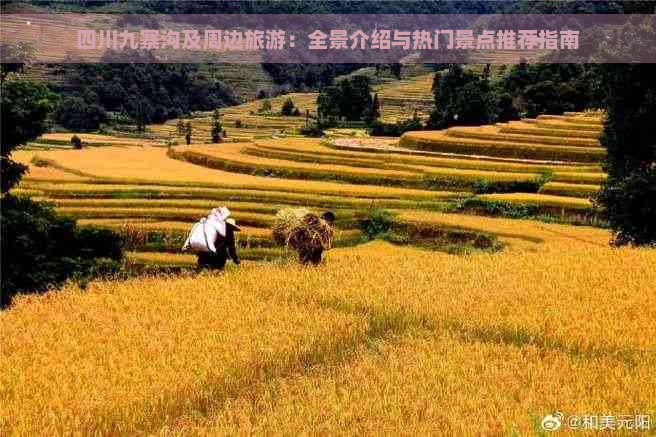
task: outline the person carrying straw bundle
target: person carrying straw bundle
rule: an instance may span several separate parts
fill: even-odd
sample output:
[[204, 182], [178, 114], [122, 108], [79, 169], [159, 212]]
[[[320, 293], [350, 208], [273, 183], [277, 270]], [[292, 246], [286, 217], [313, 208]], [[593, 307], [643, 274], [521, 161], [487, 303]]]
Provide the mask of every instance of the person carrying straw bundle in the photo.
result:
[[323, 250], [329, 250], [332, 246], [334, 231], [333, 227], [335, 216], [334, 212], [328, 211], [319, 216], [304, 208], [286, 208], [277, 213], [273, 227], [273, 237], [278, 244], [295, 249], [298, 253], [298, 259], [301, 264], [311, 263], [316, 266], [321, 262]]

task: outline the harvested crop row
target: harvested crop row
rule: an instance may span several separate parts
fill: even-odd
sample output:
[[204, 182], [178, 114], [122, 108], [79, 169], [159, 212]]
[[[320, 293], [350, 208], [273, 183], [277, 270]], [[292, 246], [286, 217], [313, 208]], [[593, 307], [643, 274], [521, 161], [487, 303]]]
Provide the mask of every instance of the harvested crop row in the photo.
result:
[[268, 159], [274, 159], [279, 160], [283, 159], [297, 162], [314, 163], [328, 165], [347, 165], [353, 167], [361, 167], [378, 168], [386, 170], [411, 171], [426, 175], [449, 177], [455, 179], [473, 180], [484, 179], [493, 181], [500, 180], [506, 181], [517, 180], [525, 180], [538, 177], [540, 173], [527, 173], [496, 171], [485, 171], [447, 166], [443, 167], [436, 167], [425, 165], [394, 164], [392, 159], [376, 161], [355, 160], [347, 158], [323, 157], [318, 154], [285, 152], [281, 151], [271, 151], [260, 148], [244, 147], [242, 154]]
[[[367, 151], [346, 150], [333, 147], [333, 143], [325, 143], [318, 140], [298, 139], [288, 139], [284, 140], [256, 140], [254, 147], [269, 152], [277, 152], [303, 154], [299, 156], [322, 158], [326, 157], [333, 158], [344, 158], [351, 166], [353, 162], [360, 164], [377, 163], [388, 165], [413, 165], [443, 167], [485, 171], [530, 173], [540, 173], [553, 171], [574, 172], [589, 172], [593, 173], [600, 172], [600, 166], [582, 166], [555, 164], [541, 164], [512, 162], [471, 158], [467, 159], [456, 157], [424, 156], [395, 153], [391, 151], [387, 153], [372, 153], [373, 150]], [[367, 144], [375, 143], [376, 138], [368, 138]]]
[[[211, 169], [166, 157], [166, 149], [149, 147], [139, 148], [120, 148], [108, 147], [93, 150], [87, 149], [76, 151], [47, 151], [38, 153], [42, 158], [65, 164], [66, 168], [91, 174], [99, 179], [95, 183], [139, 185], [164, 185], [180, 187], [187, 187], [191, 190], [199, 188], [216, 188], [253, 189], [302, 193], [323, 193], [329, 195], [342, 195], [356, 197], [415, 199], [435, 199], [452, 194], [423, 190], [348, 184], [324, 181], [296, 180], [279, 179], [228, 172]], [[12, 155], [18, 161], [29, 164], [34, 156], [34, 152], [18, 151]], [[66, 186], [72, 189], [73, 185]]]
[[597, 162], [605, 156], [605, 150], [601, 148], [579, 147], [571, 146], [567, 147], [530, 144], [522, 144], [498, 141], [472, 140], [467, 140], [449, 137], [440, 131], [419, 131], [404, 133], [400, 141], [400, 145], [412, 148], [453, 153], [464, 153], [484, 155], [532, 159], [539, 159], [586, 162]]
[[[125, 217], [123, 218], [104, 218], [78, 219], [77, 223], [82, 226], [104, 227], [115, 229], [120, 229], [128, 226], [143, 231], [181, 232], [185, 233], [189, 232], [191, 228], [191, 223], [184, 221], [162, 221], [155, 218], [133, 218]], [[240, 225], [241, 231], [238, 236], [266, 237], [270, 237], [270, 229]]]
[[572, 184], [588, 184], [590, 185], [595, 184], [597, 185], [603, 182], [607, 177], [605, 173], [597, 172], [576, 172], [560, 171], [556, 171], [552, 173], [551, 180], [561, 182]]
[[292, 171], [296, 170], [310, 172], [314, 174], [330, 174], [335, 176], [346, 175], [354, 175], [383, 176], [402, 179], [407, 178], [411, 179], [417, 177], [413, 172], [407, 171], [384, 170], [371, 168], [353, 168], [347, 165], [336, 165], [310, 164], [294, 162], [284, 160], [250, 157], [240, 152], [242, 149], [250, 145], [250, 143], [235, 143], [231, 144], [224, 144], [220, 148], [209, 146], [195, 145], [173, 148], [173, 154], [201, 154], [227, 162], [231, 162], [243, 164], [258, 168], [274, 170], [275, 169]]
[[[179, 221], [160, 221], [156, 219], [148, 218], [115, 218], [111, 219], [79, 219], [78, 224], [85, 226], [103, 227], [115, 229], [119, 229], [123, 228], [127, 225], [136, 229], [147, 232], [150, 231], [159, 231], [173, 233], [180, 233], [185, 234], [190, 231], [190, 223]], [[263, 239], [272, 239], [271, 229], [267, 228], [255, 227], [240, 225], [240, 231], [237, 235], [239, 240], [252, 238]], [[362, 234], [359, 229], [349, 229], [337, 228], [335, 231], [335, 244], [338, 246], [350, 243], [361, 238]]]
[[554, 121], [542, 121], [538, 120], [536, 124], [539, 127], [555, 130], [572, 131], [583, 131], [591, 133], [596, 133], [599, 135], [603, 129], [602, 125], [591, 124], [569, 123], [560, 122]]
[[600, 147], [599, 141], [591, 138], [561, 137], [539, 136], [524, 134], [515, 134], [498, 131], [496, 127], [489, 129], [458, 127], [447, 129], [447, 135], [452, 137], [463, 138], [470, 138], [497, 141], [515, 141], [519, 143], [532, 143], [550, 145], [565, 146]]
[[435, 196], [435, 200], [406, 200], [390, 198], [347, 197], [320, 195], [309, 195], [305, 193], [283, 192], [256, 190], [237, 190], [221, 189], [209, 190], [153, 186], [107, 185], [77, 185], [63, 189], [59, 186], [39, 184], [22, 183], [21, 186], [33, 188], [15, 190], [21, 193], [44, 197], [52, 200], [95, 199], [116, 199], [177, 200], [196, 200], [206, 202], [256, 202], [276, 205], [280, 204], [299, 205], [312, 207], [353, 208], [368, 208], [372, 207], [389, 208], [403, 208], [434, 209], [440, 206], [442, 200], [461, 197], [462, 193], [445, 192]]
[[[415, 165], [395, 164], [404, 160], [396, 157], [406, 157], [403, 155], [382, 155], [380, 160], [365, 160], [348, 157], [349, 153], [359, 153], [357, 152], [344, 152], [341, 158], [338, 153], [326, 156], [321, 152], [298, 152], [282, 151], [278, 148], [258, 145], [257, 147], [247, 147], [243, 149], [242, 153], [253, 156], [265, 158], [284, 159], [300, 162], [304, 162], [358, 166], [366, 166], [400, 170], [414, 170], [430, 175], [446, 176], [455, 178], [497, 180], [524, 180], [537, 177], [545, 173], [551, 174], [552, 180], [574, 183], [598, 183], [605, 180], [605, 174], [600, 172], [591, 172], [577, 171], [576, 167], [541, 166], [535, 165], [510, 163], [506, 164], [495, 162], [445, 158], [429, 159], [425, 160], [428, 165], [420, 165], [421, 160], [416, 160]], [[439, 163], [444, 167], [432, 167]], [[412, 157], [406, 161], [413, 161]], [[558, 169], [563, 167], [565, 171]]]
[[585, 184], [573, 184], [557, 182], [548, 182], [540, 188], [540, 193], [574, 197], [591, 197], [601, 190], [599, 185]]
[[437, 226], [441, 227], [485, 232], [505, 238], [516, 238], [537, 243], [543, 243], [539, 251], [549, 251], [553, 250], [557, 253], [565, 247], [567, 242], [571, 243], [575, 242], [587, 244], [594, 246], [606, 246], [610, 237], [607, 231], [596, 228], [580, 226], [575, 227], [563, 225], [541, 223], [529, 220], [508, 219], [422, 211], [398, 211], [398, 220], [416, 224]]
[[[373, 183], [381, 185], [385, 185], [441, 189], [464, 190], [471, 190], [480, 180], [514, 182], [532, 181], [539, 178], [539, 174], [521, 173], [484, 172], [472, 170], [426, 167], [416, 167], [421, 173], [400, 172], [392, 170], [363, 169], [337, 165], [309, 164], [248, 156], [235, 150], [224, 150], [218, 151], [212, 148], [197, 146], [173, 149], [168, 153], [171, 157], [182, 159], [201, 165], [228, 171], [259, 173], [282, 178], [334, 179], [343, 180], [353, 183]], [[394, 176], [381, 176], [393, 172]]]
[[334, 180], [357, 184], [365, 184], [391, 186], [401, 186], [413, 188], [429, 188], [421, 175], [391, 170], [380, 170], [316, 164], [306, 164], [280, 160], [253, 157], [238, 153], [226, 153], [207, 150], [197, 145], [185, 148], [177, 148], [169, 151], [169, 157], [213, 169], [230, 172], [286, 179], [309, 180]]
[[507, 124], [502, 124], [498, 126], [500, 133], [519, 134], [534, 136], [568, 138], [578, 138], [599, 139], [599, 132], [593, 132], [574, 130], [564, 131], [566, 130], [540, 127], [536, 125], [522, 122], [511, 122]]
[[315, 206], [331, 205], [342, 202], [356, 206], [364, 206], [373, 203], [389, 202], [396, 204], [400, 202], [406, 207], [425, 203], [430, 204], [446, 199], [462, 197], [466, 193], [450, 192], [407, 190], [408, 194], [404, 196], [404, 189], [400, 194], [388, 191], [388, 187], [380, 187], [378, 192], [370, 192], [366, 191], [359, 193], [350, 191], [346, 193], [326, 191], [326, 195], [317, 195], [301, 190], [297, 191], [285, 190], [267, 190], [262, 187], [255, 189], [247, 188], [241, 189], [226, 189], [218, 188], [212, 189], [181, 186], [155, 185], [107, 184], [61, 184], [22, 182], [20, 189], [38, 193], [53, 198], [106, 198], [199, 199], [249, 201], [258, 201], [280, 203], [317, 205]]
[[587, 124], [585, 125], [602, 126], [603, 124], [603, 118], [600, 113], [593, 115], [590, 114], [586, 116], [583, 116], [584, 113], [572, 113], [574, 114], [556, 115], [548, 115], [546, 114], [537, 116], [537, 121], [556, 121], [564, 123]]

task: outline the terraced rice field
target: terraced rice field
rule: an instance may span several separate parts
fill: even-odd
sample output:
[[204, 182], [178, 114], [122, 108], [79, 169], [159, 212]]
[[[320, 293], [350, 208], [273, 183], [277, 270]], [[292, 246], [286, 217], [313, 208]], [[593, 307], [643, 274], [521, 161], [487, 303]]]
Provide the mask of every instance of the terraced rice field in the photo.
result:
[[[151, 144], [135, 146], [130, 142], [139, 140], [90, 135], [83, 138], [114, 145], [80, 150], [26, 149], [15, 153], [17, 159], [30, 165], [30, 172], [17, 191], [53, 202], [59, 211], [80, 219], [83, 225], [106, 226], [121, 230], [127, 223], [145, 235], [146, 243], [136, 247], [141, 261], [171, 259], [172, 265], [188, 265], [189, 257], [175, 258], [174, 253], [190, 224], [218, 204], [228, 204], [244, 228], [241, 245], [254, 250], [271, 246], [268, 231], [275, 211], [286, 206], [306, 206], [317, 209], [329, 208], [338, 211], [338, 226], [344, 231], [337, 239], [337, 245], [352, 245], [363, 239], [357, 223], [368, 208], [375, 207], [398, 211], [449, 211], [453, 202], [472, 196], [482, 201], [529, 206], [559, 217], [589, 217], [594, 208], [588, 197], [595, 193], [605, 176], [597, 159], [547, 159], [543, 150], [563, 149], [586, 153], [588, 149], [601, 150], [596, 139], [551, 135], [552, 126], [545, 130], [538, 123], [561, 124], [600, 128], [600, 114], [568, 114], [560, 117], [546, 116], [520, 122], [540, 134], [534, 135], [500, 132], [509, 125], [449, 129], [440, 133], [424, 132], [406, 134], [398, 145], [391, 139], [364, 138], [318, 139], [295, 137], [277, 138], [254, 138], [248, 141], [172, 147], [168, 149]], [[478, 193], [482, 183], [503, 186], [534, 186], [539, 192]], [[522, 157], [488, 154], [491, 149], [472, 151], [480, 142], [493, 144], [492, 150], [502, 147], [538, 153]], [[466, 142], [468, 146], [454, 150], [433, 142], [436, 135], [451, 141]], [[424, 150], [405, 147], [420, 134], [433, 141]], [[312, 100], [296, 99], [299, 105], [312, 105]], [[46, 139], [57, 142], [62, 134], [52, 134]], [[249, 103], [245, 107], [256, 112], [258, 103]], [[560, 128], [559, 133], [568, 136], [570, 131]], [[148, 255], [153, 250], [165, 253]]]

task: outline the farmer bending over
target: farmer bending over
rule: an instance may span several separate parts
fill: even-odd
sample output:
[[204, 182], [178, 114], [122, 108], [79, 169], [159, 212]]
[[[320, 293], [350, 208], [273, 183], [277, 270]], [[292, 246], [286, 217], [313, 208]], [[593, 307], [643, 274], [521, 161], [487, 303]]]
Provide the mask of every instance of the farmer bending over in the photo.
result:
[[237, 252], [235, 236], [235, 232], [239, 232], [240, 228], [236, 224], [235, 219], [229, 218], [225, 220], [226, 226], [226, 234], [224, 238], [218, 231], [214, 243], [217, 252], [200, 252], [197, 254], [198, 258], [198, 267], [223, 270], [229, 256], [237, 266], [240, 262]]

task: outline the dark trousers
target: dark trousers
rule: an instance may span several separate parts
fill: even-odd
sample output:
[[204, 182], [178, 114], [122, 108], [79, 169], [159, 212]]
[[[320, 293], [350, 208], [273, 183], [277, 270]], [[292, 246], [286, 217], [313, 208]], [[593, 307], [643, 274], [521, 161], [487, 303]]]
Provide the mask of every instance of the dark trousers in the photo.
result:
[[312, 264], [316, 265], [320, 264], [322, 257], [323, 248], [314, 248], [310, 249], [299, 249], [299, 262], [302, 264], [312, 263]]
[[211, 253], [198, 253], [198, 267], [201, 268], [214, 269], [223, 270], [225, 266], [227, 259], [227, 254], [225, 250], [219, 250], [217, 254]]

